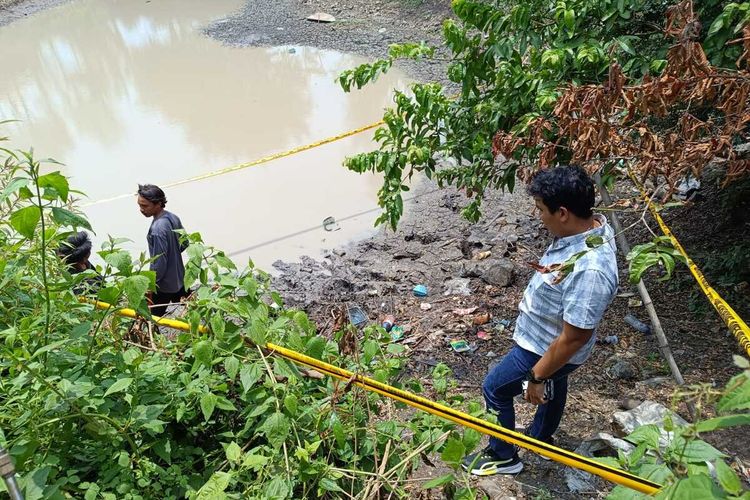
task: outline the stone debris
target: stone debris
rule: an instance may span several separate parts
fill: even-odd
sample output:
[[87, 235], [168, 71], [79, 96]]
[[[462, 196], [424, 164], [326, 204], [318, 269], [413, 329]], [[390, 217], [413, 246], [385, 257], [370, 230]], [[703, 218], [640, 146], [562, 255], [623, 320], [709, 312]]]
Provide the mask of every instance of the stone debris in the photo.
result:
[[317, 22], [322, 23], [331, 23], [336, 21], [336, 18], [334, 16], [324, 12], [317, 12], [305, 18], [309, 21]]

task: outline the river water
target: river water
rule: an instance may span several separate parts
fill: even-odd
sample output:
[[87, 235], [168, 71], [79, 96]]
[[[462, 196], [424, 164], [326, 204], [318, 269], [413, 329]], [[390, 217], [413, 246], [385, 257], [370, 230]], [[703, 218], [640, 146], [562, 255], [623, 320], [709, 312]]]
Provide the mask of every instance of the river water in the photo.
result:
[[[94, 229], [96, 246], [109, 235], [131, 239], [125, 246], [135, 252], [146, 250], [145, 237], [150, 221], [140, 216], [134, 196], [101, 202], [106, 199], [135, 192], [139, 183], [167, 184], [239, 164], [324, 138], [379, 120], [391, 100], [393, 88], [405, 89], [408, 83], [404, 75], [395, 70], [365, 90], [345, 95], [334, 81], [339, 72], [365, 61], [352, 55], [306, 47], [231, 48], [207, 37], [201, 32], [208, 23], [242, 6], [239, 0], [161, 0], [157, 1], [77, 0], [0, 27], [0, 119], [16, 119], [20, 122], [2, 126], [2, 135], [10, 135], [12, 149], [34, 149], [37, 158], [50, 157], [65, 164], [59, 168], [87, 198], [80, 201]], [[226, 251], [240, 265], [250, 259], [268, 271], [275, 259], [294, 260], [369, 234], [377, 211], [343, 221], [336, 231], [324, 231], [321, 221], [330, 216], [340, 219], [375, 207], [379, 178], [349, 172], [340, 165], [345, 156], [374, 149], [373, 130], [260, 166], [166, 189], [168, 209], [180, 216], [187, 230], [200, 232], [206, 242]]]

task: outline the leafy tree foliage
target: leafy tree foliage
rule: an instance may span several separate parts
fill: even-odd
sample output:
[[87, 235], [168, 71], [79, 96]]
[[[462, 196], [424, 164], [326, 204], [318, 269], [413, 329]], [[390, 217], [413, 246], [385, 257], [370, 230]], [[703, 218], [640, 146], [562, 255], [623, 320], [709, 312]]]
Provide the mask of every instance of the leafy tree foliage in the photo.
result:
[[[617, 61], [626, 76], [636, 79], [663, 71], [671, 41], [664, 37], [665, 11], [674, 2], [663, 0], [453, 0], [452, 5], [456, 18], [445, 20], [443, 27], [444, 45], [450, 53], [446, 76], [460, 92], [449, 96], [441, 85], [433, 83], [413, 84], [411, 94], [396, 92], [394, 108], [386, 111], [385, 124], [374, 133], [380, 145], [379, 150], [347, 158], [345, 166], [355, 172], [376, 171], [385, 177], [378, 201], [384, 211], [377, 221], [395, 227], [403, 213], [402, 193], [409, 189], [405, 182], [418, 172], [436, 180], [440, 186], [452, 185], [462, 189], [473, 199], [463, 212], [471, 220], [478, 220], [485, 190], [489, 188], [514, 189], [517, 167], [513, 162], [498, 161], [492, 151], [492, 140], [496, 133], [521, 131], [538, 117], [551, 113], [566, 84], [581, 85], [604, 81], [612, 62]], [[710, 60], [719, 65], [732, 65], [742, 51], [739, 45], [727, 45], [727, 40], [736, 38], [748, 19], [748, 3], [728, 3], [717, 0], [704, 0], [695, 9], [700, 22], [691, 26], [692, 33], [703, 45]], [[394, 59], [401, 57], [431, 57], [431, 50], [414, 44], [392, 47], [388, 59], [361, 66], [341, 74], [340, 81], [345, 90], [365, 85], [391, 66]], [[446, 160], [450, 166], [440, 168], [437, 160]]]

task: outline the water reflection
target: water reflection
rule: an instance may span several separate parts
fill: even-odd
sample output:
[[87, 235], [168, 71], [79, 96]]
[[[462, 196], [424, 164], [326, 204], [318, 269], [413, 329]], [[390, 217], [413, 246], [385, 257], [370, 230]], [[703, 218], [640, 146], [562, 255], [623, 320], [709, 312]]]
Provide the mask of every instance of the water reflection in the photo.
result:
[[[337, 73], [362, 61], [347, 54], [298, 47], [255, 49], [228, 48], [201, 35], [200, 30], [209, 21], [241, 6], [241, 0], [167, 0], [147, 3], [106, 0], [79, 0], [0, 28], [0, 57], [8, 70], [0, 74], [0, 119], [15, 118], [23, 121], [8, 127], [15, 147], [28, 147], [66, 163], [65, 173], [72, 176], [74, 185], [95, 200], [134, 190], [137, 182], [166, 183], [250, 160], [376, 121], [390, 101], [388, 89], [406, 85], [395, 72], [364, 93], [345, 96], [333, 81]], [[260, 167], [168, 190], [169, 208], [179, 214], [188, 229], [201, 231], [207, 241], [230, 252], [317, 224], [328, 215], [342, 217], [374, 206], [378, 179], [348, 173], [339, 165], [344, 156], [373, 147], [367, 133]], [[253, 258], [266, 268], [276, 258], [292, 259], [325, 246], [340, 243], [370, 227], [375, 213], [348, 223], [337, 233], [313, 233], [251, 253]], [[144, 236], [148, 221], [143, 220], [130, 199], [92, 207], [87, 211], [101, 239], [109, 233], [134, 239], [133, 249], [145, 249]]]

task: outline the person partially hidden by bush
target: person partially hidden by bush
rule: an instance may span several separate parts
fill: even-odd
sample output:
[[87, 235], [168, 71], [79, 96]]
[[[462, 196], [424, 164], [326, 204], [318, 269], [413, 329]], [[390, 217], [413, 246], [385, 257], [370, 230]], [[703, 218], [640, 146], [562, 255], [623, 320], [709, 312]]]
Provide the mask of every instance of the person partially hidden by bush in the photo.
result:
[[93, 271], [90, 276], [86, 277], [74, 286], [73, 292], [78, 295], [99, 287], [102, 280], [101, 276], [96, 273], [94, 266], [88, 261], [91, 254], [92, 243], [88, 235], [84, 230], [73, 234], [66, 239], [57, 250], [58, 255], [63, 262], [67, 265], [67, 270], [70, 274], [75, 275], [87, 271]]

